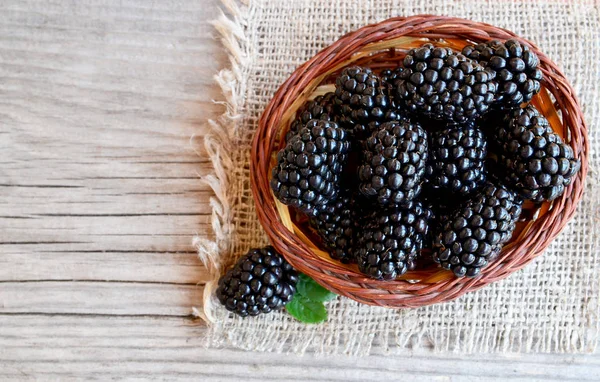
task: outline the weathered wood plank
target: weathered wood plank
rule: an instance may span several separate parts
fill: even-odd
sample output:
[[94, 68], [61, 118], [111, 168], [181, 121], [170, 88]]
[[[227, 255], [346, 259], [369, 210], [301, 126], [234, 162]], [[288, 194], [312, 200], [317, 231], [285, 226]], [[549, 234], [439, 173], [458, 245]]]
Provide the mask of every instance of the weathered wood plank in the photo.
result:
[[123, 281], [194, 284], [208, 282], [208, 275], [205, 268], [198, 263], [195, 252], [129, 252], [85, 251], [62, 252], [58, 250], [53, 252], [38, 251], [13, 253], [9, 250], [0, 255], [0, 281], [27, 281], [44, 280], [67, 281]]
[[125, 317], [0, 316], [0, 376], [25, 379], [42, 375], [46, 378], [99, 378], [104, 379], [125, 377], [143, 379], [242, 380], [362, 381], [389, 380], [418, 381], [428, 380], [455, 381], [507, 380], [514, 381], [595, 381], [600, 373], [600, 360], [598, 356], [526, 355], [501, 356], [495, 355], [479, 355], [471, 357], [435, 354], [426, 351], [389, 356], [378, 354], [363, 358], [339, 356], [318, 357], [312, 354], [301, 356], [285, 354], [255, 353], [226, 349], [205, 351], [202, 347], [203, 327], [189, 319], [177, 318]]
[[64, 250], [71, 251], [142, 251], [153, 252], [157, 251], [186, 252], [192, 251], [191, 241], [194, 234], [206, 229], [211, 216], [191, 211], [187, 213], [154, 215], [150, 212], [143, 214], [88, 215], [84, 212], [67, 215], [45, 216], [29, 219], [18, 218], [12, 219], [0, 219], [1, 234], [0, 245], [22, 245], [18, 252], [32, 251], [36, 244], [43, 252]]
[[73, 314], [134, 315], [183, 316], [189, 316], [191, 312], [191, 307], [202, 303], [202, 285], [186, 284], [151, 283], [125, 282], [102, 282], [38, 281], [36, 282], [4, 282], [0, 284], [0, 314], [14, 313]]

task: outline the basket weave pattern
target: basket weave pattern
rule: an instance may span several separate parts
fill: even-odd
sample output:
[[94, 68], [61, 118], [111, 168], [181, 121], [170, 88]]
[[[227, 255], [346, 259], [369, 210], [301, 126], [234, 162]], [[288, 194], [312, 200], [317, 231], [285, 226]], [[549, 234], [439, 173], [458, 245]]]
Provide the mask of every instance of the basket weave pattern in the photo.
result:
[[[488, 24], [441, 16], [422, 15], [395, 18], [362, 28], [339, 39], [296, 70], [278, 90], [262, 115], [253, 143], [251, 163], [251, 181], [258, 217], [273, 244], [295, 268], [313, 278], [329, 290], [367, 304], [391, 307], [417, 307], [447, 301], [501, 279], [522, 268], [542, 253], [573, 215], [583, 192], [583, 184], [587, 171], [588, 140], [586, 127], [578, 101], [571, 86], [557, 66], [532, 43], [517, 36], [511, 32]], [[517, 39], [529, 45], [538, 56], [543, 74], [542, 90], [532, 101], [549, 121], [551, 126], [574, 150], [575, 158], [581, 159], [581, 169], [563, 195], [552, 202], [540, 206], [526, 205], [530, 220], [519, 225], [510, 243], [504, 247], [497, 259], [481, 271], [481, 276], [473, 279], [454, 277], [451, 272], [439, 268], [434, 264], [408, 273], [394, 281], [381, 281], [370, 279], [358, 271], [356, 266], [345, 265], [332, 260], [312, 239], [305, 226], [297, 222], [290, 210], [275, 199], [270, 189], [269, 182], [274, 155], [281, 146], [281, 138], [287, 130], [296, 110], [308, 99], [328, 88], [339, 71], [348, 65], [357, 64], [379, 69], [396, 67], [408, 50], [427, 42], [460, 50], [465, 44], [482, 42], [494, 39], [505, 40], [510, 38]]]

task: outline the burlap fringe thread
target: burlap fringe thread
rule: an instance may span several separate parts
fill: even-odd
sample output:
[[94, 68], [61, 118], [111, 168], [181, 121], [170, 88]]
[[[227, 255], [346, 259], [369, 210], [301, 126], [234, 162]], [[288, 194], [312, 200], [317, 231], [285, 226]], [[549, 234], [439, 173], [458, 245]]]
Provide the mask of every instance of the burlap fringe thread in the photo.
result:
[[196, 236], [193, 241], [193, 245], [197, 248], [199, 257], [209, 273], [209, 281], [205, 284], [202, 310], [193, 307], [193, 314], [201, 318], [209, 325], [215, 324], [219, 319], [215, 311], [215, 304], [214, 295], [219, 278], [230, 254], [231, 246], [231, 240], [234, 228], [230, 197], [230, 181], [228, 175], [232, 173], [232, 143], [235, 142], [237, 121], [241, 118], [242, 114], [245, 75], [243, 74], [248, 54], [244, 29], [246, 14], [238, 5], [235, 0], [222, 0], [222, 4], [230, 13], [232, 18], [228, 18], [222, 11], [219, 18], [212, 23], [229, 55], [231, 67], [220, 71], [215, 77], [225, 98], [225, 102], [219, 102], [226, 107], [226, 112], [216, 120], [208, 120], [210, 134], [205, 136], [204, 145], [213, 166], [214, 174], [203, 176], [200, 180], [212, 189], [216, 195], [209, 200], [212, 208], [211, 225], [215, 240], [210, 240], [203, 237]]

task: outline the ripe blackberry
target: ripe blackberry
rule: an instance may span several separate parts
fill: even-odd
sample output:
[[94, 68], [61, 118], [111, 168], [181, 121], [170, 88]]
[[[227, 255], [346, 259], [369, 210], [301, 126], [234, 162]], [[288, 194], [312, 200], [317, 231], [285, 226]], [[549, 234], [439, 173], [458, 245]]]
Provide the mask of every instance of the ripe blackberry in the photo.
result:
[[429, 147], [429, 159], [426, 169], [426, 179], [433, 188], [445, 189], [455, 193], [466, 195], [477, 189], [487, 179], [484, 164], [487, 153], [487, 144], [483, 132], [470, 123], [463, 125], [454, 125], [440, 131], [432, 132]]
[[310, 224], [317, 232], [322, 239], [328, 250], [331, 257], [344, 263], [354, 262], [354, 257], [352, 251], [356, 223], [358, 218], [359, 206], [355, 205], [353, 196], [347, 190], [342, 193], [334, 200], [327, 203], [322, 211], [314, 218], [310, 219]]
[[349, 146], [346, 132], [334, 122], [319, 120], [312, 120], [290, 139], [285, 148], [279, 151], [277, 155], [277, 164], [272, 171], [271, 187], [276, 197], [283, 203], [297, 208], [309, 216], [315, 216], [322, 207], [330, 200], [335, 199], [338, 189], [339, 179]]
[[522, 200], [513, 192], [502, 186], [487, 182], [484, 187], [462, 206], [451, 213], [438, 231], [434, 234], [433, 247], [433, 259], [446, 269], [452, 270], [456, 276], [460, 277], [464, 276], [475, 277], [500, 251], [504, 243], [510, 239], [514, 230], [516, 222], [521, 212]]
[[542, 77], [542, 73], [538, 66], [539, 60], [536, 54], [526, 45], [511, 39], [503, 43], [495, 40], [475, 45], [466, 45], [461, 52], [466, 56], [477, 61], [482, 65], [496, 73], [496, 80], [498, 84], [498, 91], [495, 100], [508, 107], [516, 107], [524, 102], [529, 102], [540, 90], [540, 81]]
[[431, 44], [426, 44], [421, 47], [410, 50], [403, 60], [404, 69], [400, 74], [396, 84], [394, 94], [396, 101], [405, 106], [408, 111], [439, 120], [445, 120], [458, 123], [462, 123], [472, 120], [486, 112], [493, 101], [496, 91], [496, 84], [493, 80], [494, 74], [479, 64], [448, 48], [435, 47]]
[[286, 142], [302, 128], [312, 119], [327, 120], [325, 121], [335, 120], [335, 110], [333, 102], [335, 95], [332, 91], [323, 95], [317, 97], [312, 100], [306, 102], [296, 113], [296, 117], [290, 126], [290, 129], [286, 135]]
[[423, 207], [422, 202], [414, 201], [401, 206], [374, 212], [366, 218], [361, 228], [357, 233], [355, 252], [360, 271], [370, 277], [376, 279], [392, 280], [408, 271], [415, 268], [417, 258], [423, 246], [423, 242], [428, 231], [428, 221], [431, 217], [431, 211]]
[[381, 125], [367, 140], [361, 164], [358, 169], [358, 173], [360, 182], [359, 187], [360, 192], [367, 197], [375, 199], [382, 205], [398, 204], [412, 200], [420, 194], [428, 153], [427, 135], [420, 125], [406, 121], [388, 122]]
[[234, 267], [221, 277], [218, 284], [217, 295], [220, 302], [226, 309], [243, 317], [256, 315], [280, 309], [291, 301], [296, 290], [296, 284], [298, 280], [298, 274], [286, 260], [271, 246], [262, 248], [252, 249], [237, 261]]
[[388, 86], [382, 83], [381, 79], [369, 69], [356, 66], [352, 66], [343, 70], [336, 80], [334, 101], [339, 110], [339, 125], [352, 132], [355, 139], [361, 140], [367, 137], [374, 128], [385, 121], [400, 119], [390, 100]]
[[538, 202], [555, 199], [560, 196], [571, 182], [573, 177], [580, 168], [580, 161], [575, 160], [572, 148], [563, 142], [559, 135], [553, 132], [548, 122], [533, 106], [529, 104], [526, 108], [513, 111], [512, 117], [508, 119], [508, 125], [497, 127], [494, 138], [499, 148], [499, 158], [505, 181], [525, 198]]

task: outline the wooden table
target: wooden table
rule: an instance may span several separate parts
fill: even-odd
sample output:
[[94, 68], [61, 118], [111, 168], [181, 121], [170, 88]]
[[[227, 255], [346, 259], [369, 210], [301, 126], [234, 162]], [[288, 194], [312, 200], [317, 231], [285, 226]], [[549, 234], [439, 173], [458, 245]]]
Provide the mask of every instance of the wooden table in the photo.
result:
[[199, 176], [212, 171], [202, 146], [206, 120], [222, 113], [222, 106], [212, 101], [221, 97], [211, 77], [228, 62], [208, 22], [218, 16], [218, 0], [125, 0], [47, 1], [37, 0], [3, 0], [0, 9], [0, 379], [128, 379], [266, 380], [395, 380], [479, 380], [481, 376], [503, 379], [599, 380], [600, 357], [565, 355], [462, 356], [423, 352], [386, 356], [378, 353], [365, 359], [248, 353], [234, 349], [207, 350], [202, 347], [203, 325], [191, 316], [191, 307], [201, 305], [202, 285], [207, 276], [190, 242], [195, 234], [209, 232], [210, 190], [199, 182]]

